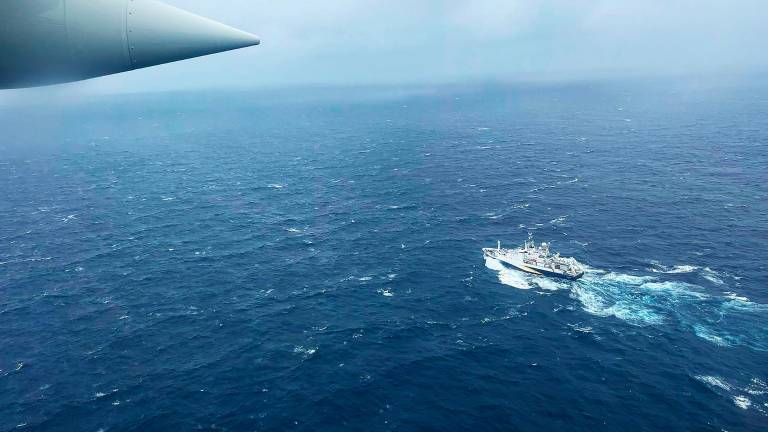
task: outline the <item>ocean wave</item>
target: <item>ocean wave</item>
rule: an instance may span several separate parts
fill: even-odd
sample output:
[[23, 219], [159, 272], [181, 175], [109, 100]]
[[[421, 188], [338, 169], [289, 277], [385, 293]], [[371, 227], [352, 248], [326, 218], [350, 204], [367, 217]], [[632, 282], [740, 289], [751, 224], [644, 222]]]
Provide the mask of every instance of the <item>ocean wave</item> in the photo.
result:
[[303, 359], [308, 359], [310, 358], [317, 352], [318, 348], [316, 347], [312, 347], [296, 346], [293, 351], [295, 354], [299, 354]]
[[708, 385], [713, 387], [717, 387], [726, 391], [731, 391], [732, 386], [723, 379], [719, 377], [715, 376], [700, 375], [696, 375], [694, 378]]
[[755, 396], [764, 395], [768, 395], [768, 385], [762, 380], [758, 378], [752, 378], [750, 383], [744, 390], [748, 393]]
[[526, 311], [522, 313], [515, 309], [510, 309], [507, 313], [499, 317], [485, 317], [480, 320], [481, 324], [487, 324], [496, 322], [509, 320], [513, 318], [527, 315]]
[[724, 292], [725, 296], [730, 299], [732, 300], [744, 302], [750, 302], [749, 298], [742, 296], [739, 295], [734, 292]]
[[725, 283], [719, 273], [713, 270], [708, 267], [702, 268], [702, 277], [703, 277], [713, 283], [720, 285], [724, 285]]
[[688, 265], [679, 265], [681, 266], [676, 266], [669, 270], [664, 273], [668, 273], [671, 274], [686, 273], [690, 273], [699, 269], [699, 267]]
[[693, 328], [695, 335], [716, 345], [723, 347], [729, 347], [735, 345], [738, 341], [734, 340], [733, 336], [727, 335], [722, 335], [718, 334], [712, 329], [702, 324], [694, 324]]
[[741, 395], [743, 396], [734, 396], [733, 398], [734, 404], [740, 408], [747, 410], [751, 405], [751, 400], [745, 396]]
[[563, 215], [551, 220], [550, 219], [550, 224], [560, 226], [564, 225], [569, 215]]
[[696, 273], [711, 282], [718, 285], [724, 285], [723, 275], [716, 271], [708, 267], [702, 267], [686, 264], [679, 264], [670, 267], [662, 264], [657, 261], [651, 261], [651, 266], [647, 269], [653, 273], [674, 274], [687, 274]]
[[691, 273], [699, 269], [699, 267], [691, 265], [677, 265], [672, 267], [668, 267], [658, 263], [659, 262], [652, 262], [652, 267], [648, 269], [654, 273], [677, 274]]
[[754, 409], [767, 416], [768, 414], [761, 406], [768, 407], [765, 395], [768, 394], [768, 387], [760, 378], [752, 378], [748, 384], [739, 383], [733, 378], [730, 383], [723, 377], [711, 375], [694, 375], [693, 378], [702, 383], [715, 393], [731, 400], [735, 406], [744, 410]]
[[51, 257], [43, 257], [39, 258], [30, 258], [14, 260], [4, 261], [0, 261], [0, 266], [5, 265], [21, 263], [34, 262], [48, 261], [52, 259]]
[[585, 326], [578, 324], [569, 324], [567, 325], [575, 331], [582, 333], [593, 333], [593, 328], [589, 326]]
[[386, 206], [387, 211], [388, 210], [397, 210], [408, 209], [412, 209], [416, 208], [416, 205], [412, 204], [399, 204], [397, 205], [390, 205]]
[[768, 313], [768, 305], [753, 302], [745, 297], [735, 295], [725, 297], [729, 300], [722, 303], [722, 309], [756, 313]]
[[706, 310], [700, 311], [705, 315], [697, 318], [692, 324], [692, 328], [697, 336], [719, 346], [726, 347], [742, 346], [759, 351], [768, 351], [768, 305], [751, 302], [740, 299], [736, 300], [730, 297], [726, 297], [712, 304]]

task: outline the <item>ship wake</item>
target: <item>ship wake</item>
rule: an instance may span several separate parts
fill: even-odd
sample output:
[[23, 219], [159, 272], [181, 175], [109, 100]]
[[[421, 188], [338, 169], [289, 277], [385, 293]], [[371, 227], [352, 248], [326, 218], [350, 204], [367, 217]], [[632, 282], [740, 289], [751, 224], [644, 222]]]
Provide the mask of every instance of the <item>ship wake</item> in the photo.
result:
[[[577, 281], [563, 281], [527, 274], [507, 267], [497, 260], [486, 257], [486, 267], [498, 272], [498, 279], [502, 284], [516, 288], [530, 290], [569, 290], [569, 297], [576, 301], [583, 311], [594, 316], [617, 319], [634, 326], [653, 326], [679, 324], [698, 337], [710, 343], [724, 347], [744, 346], [754, 350], [768, 351], [768, 305], [753, 302], [732, 292], [714, 293], [703, 286], [679, 280], [679, 276], [698, 271], [704, 272], [703, 276], [712, 276], [712, 269], [685, 268], [687, 271], [657, 272], [646, 275], [632, 275], [586, 267], [584, 277]], [[755, 327], [756, 322], [765, 324]]]

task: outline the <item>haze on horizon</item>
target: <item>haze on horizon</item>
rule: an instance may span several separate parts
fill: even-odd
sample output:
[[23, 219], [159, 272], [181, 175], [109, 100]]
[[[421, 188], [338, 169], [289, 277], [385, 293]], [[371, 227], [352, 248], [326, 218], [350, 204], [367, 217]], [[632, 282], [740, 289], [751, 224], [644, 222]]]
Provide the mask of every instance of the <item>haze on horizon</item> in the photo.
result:
[[171, 4], [259, 35], [263, 46], [67, 85], [79, 92], [113, 93], [232, 87], [279, 87], [302, 85], [432, 84], [479, 81], [561, 81], [629, 77], [738, 74], [768, 71], [764, 41], [768, 39], [768, 3], [757, 0], [684, 0], [580, 1], [558, 0], [425, 0], [416, 2], [403, 0], [307, 0], [300, 2], [273, 2], [261, 0], [165, 0]]

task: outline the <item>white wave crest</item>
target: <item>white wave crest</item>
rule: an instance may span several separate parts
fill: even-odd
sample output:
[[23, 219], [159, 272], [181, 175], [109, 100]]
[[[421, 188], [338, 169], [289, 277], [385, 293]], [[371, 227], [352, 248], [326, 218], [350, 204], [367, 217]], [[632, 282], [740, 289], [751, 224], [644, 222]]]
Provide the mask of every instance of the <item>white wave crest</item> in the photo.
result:
[[20, 263], [32, 262], [49, 261], [53, 258], [50, 257], [45, 257], [41, 258], [31, 258], [15, 260], [5, 261], [0, 262], [0, 265], [4, 265]]
[[728, 347], [732, 346], [732, 344], [730, 336], [718, 334], [711, 329], [707, 327], [702, 324], [696, 324], [693, 326], [694, 332], [697, 336], [710, 342], [716, 345], [723, 347]]
[[757, 378], [752, 378], [750, 385], [744, 390], [751, 395], [764, 395], [768, 394], [768, 385], [763, 381]]
[[651, 266], [648, 270], [655, 273], [674, 274], [687, 274], [696, 272], [702, 277], [717, 285], [724, 285], [725, 283], [720, 273], [708, 267], [702, 267], [684, 264], [676, 265], [672, 267], [666, 266], [656, 261], [652, 261]]
[[693, 377], [702, 382], [711, 386], [720, 388], [726, 391], [731, 391], [732, 386], [723, 379], [721, 377], [705, 375], [697, 375]]
[[695, 271], [699, 269], [700, 268], [695, 266], [689, 265], [678, 265], [667, 271], [665, 273], [673, 274], [684, 273], [690, 273]]
[[741, 396], [734, 396], [733, 399], [735, 405], [745, 410], [749, 408], [752, 404], [749, 398], [745, 397], [747, 396], [739, 395]]
[[753, 313], [768, 313], [768, 304], [762, 304], [753, 302], [745, 297], [736, 296], [732, 297], [727, 295], [728, 300], [722, 304], [722, 309], [726, 310]]
[[706, 266], [702, 271], [702, 276], [709, 281], [718, 285], [723, 285], [726, 283], [722, 279], [720, 274]]
[[739, 301], [745, 303], [751, 303], [749, 298], [743, 296], [739, 296], [737, 293], [733, 292], [724, 292], [725, 296], [730, 299], [735, 301]]
[[691, 273], [697, 271], [700, 267], [689, 265], [682, 264], [671, 267], [666, 266], [662, 264], [657, 261], [651, 261], [652, 266], [649, 270], [655, 273], [676, 274], [680, 274]]
[[[760, 405], [767, 406], [763, 396], [767, 393], [762, 390], [768, 390], [764, 382], [757, 378], [752, 378], [748, 384], [738, 383], [738, 379], [727, 381], [722, 377], [710, 375], [695, 375], [693, 378], [703, 383], [716, 393], [731, 400], [738, 407], [744, 410], [748, 410], [753, 408], [765, 415], [767, 414]], [[748, 393], [752, 398], [748, 397]]]
[[296, 346], [293, 351], [295, 354], [299, 354], [305, 359], [307, 359], [313, 356], [317, 351], [317, 347], [312, 347]]
[[569, 215], [563, 215], [551, 220], [550, 219], [550, 224], [559, 226], [565, 224], [566, 221]]

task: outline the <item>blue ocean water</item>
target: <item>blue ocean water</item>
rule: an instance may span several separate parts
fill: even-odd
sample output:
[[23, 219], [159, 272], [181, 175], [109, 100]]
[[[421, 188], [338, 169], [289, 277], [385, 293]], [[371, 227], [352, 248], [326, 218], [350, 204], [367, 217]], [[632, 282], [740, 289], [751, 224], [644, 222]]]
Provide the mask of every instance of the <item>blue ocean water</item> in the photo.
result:
[[[567, 431], [768, 431], [768, 87], [751, 85], [668, 82], [554, 85], [295, 90], [124, 95], [0, 109], [0, 431], [167, 431], [171, 430], [282, 431], [398, 430]], [[529, 232], [590, 267], [578, 283], [528, 277], [483, 258], [481, 247], [522, 242]]]

